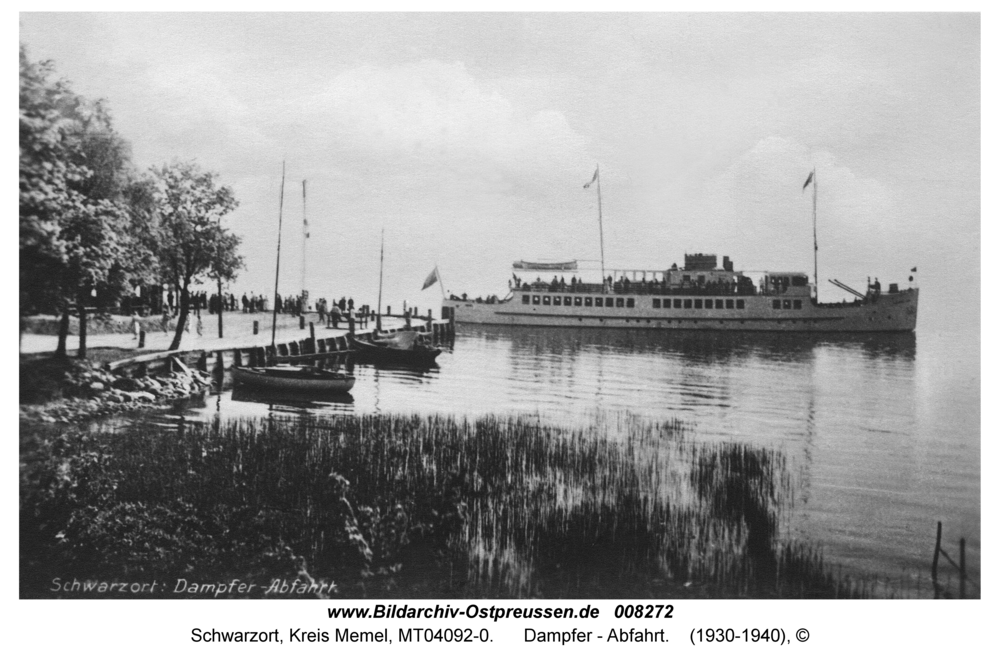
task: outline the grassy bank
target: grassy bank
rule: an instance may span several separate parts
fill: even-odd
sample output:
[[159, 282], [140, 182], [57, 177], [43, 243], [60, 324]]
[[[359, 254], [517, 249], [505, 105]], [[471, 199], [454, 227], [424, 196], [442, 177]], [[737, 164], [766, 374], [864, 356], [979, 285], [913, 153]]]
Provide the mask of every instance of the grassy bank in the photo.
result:
[[686, 441], [682, 426], [620, 418], [579, 431], [547, 427], [528, 417], [488, 417], [470, 421], [434, 416], [363, 416], [325, 419], [307, 425], [258, 420], [185, 430], [182, 434], [151, 428], [61, 433], [50, 428], [22, 429], [21, 506], [21, 595], [47, 597], [52, 578], [213, 582], [235, 579], [264, 583], [284, 578], [336, 584], [335, 595], [393, 597], [828, 597], [865, 595], [864, 591], [828, 574], [817, 549], [781, 539], [781, 516], [791, 487], [782, 453], [739, 445], [703, 445]]

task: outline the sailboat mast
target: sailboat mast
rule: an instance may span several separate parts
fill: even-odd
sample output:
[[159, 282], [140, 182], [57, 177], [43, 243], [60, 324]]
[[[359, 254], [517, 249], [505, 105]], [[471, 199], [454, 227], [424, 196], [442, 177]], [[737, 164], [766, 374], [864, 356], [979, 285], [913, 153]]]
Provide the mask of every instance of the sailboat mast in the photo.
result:
[[277, 307], [278, 287], [280, 268], [280, 254], [283, 206], [283, 198], [285, 179], [285, 163], [283, 160], [282, 167], [282, 176], [279, 200], [279, 226], [277, 248], [274, 302], [272, 320], [272, 341], [271, 346], [275, 347]]
[[378, 310], [376, 322], [376, 329], [381, 331], [381, 302], [382, 296], [383, 274], [384, 252], [384, 228], [383, 226], [381, 237], [380, 262], [379, 295], [378, 293]]
[[310, 236], [306, 210], [306, 192], [307, 182], [303, 179], [302, 184], [303, 214], [303, 231], [302, 254], [302, 273], [301, 280], [302, 308], [304, 313], [307, 306], [308, 300], [308, 292], [306, 288], [306, 269], [307, 247], [308, 240]]

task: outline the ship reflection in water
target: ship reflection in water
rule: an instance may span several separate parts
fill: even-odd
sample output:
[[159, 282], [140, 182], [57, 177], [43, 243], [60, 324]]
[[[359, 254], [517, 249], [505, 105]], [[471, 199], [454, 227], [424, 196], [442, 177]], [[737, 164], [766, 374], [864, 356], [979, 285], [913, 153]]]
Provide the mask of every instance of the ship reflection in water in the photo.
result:
[[353, 400], [283, 399], [224, 389], [198, 405], [170, 412], [158, 421], [214, 423], [231, 418], [260, 416], [275, 417], [379, 413], [471, 415], [519, 413], [537, 416], [542, 422], [581, 427], [631, 414], [657, 421], [678, 420], [691, 430], [686, 435], [692, 441], [745, 443], [779, 449], [786, 454], [795, 492], [790, 532], [823, 543], [827, 560], [861, 571], [896, 577], [926, 571], [938, 518], [968, 538], [971, 563], [979, 565], [979, 453], [967, 448], [979, 438], [977, 346], [967, 346], [942, 334], [792, 334], [490, 327], [461, 327], [453, 348], [441, 354], [434, 369], [354, 365]]
[[[463, 328], [453, 348], [447, 349], [432, 367], [343, 364], [358, 380], [348, 397], [234, 389], [227, 373], [220, 393], [209, 396], [207, 402], [170, 411], [192, 421], [260, 415], [278, 411], [324, 414], [388, 412], [455, 414], [459, 415], [529, 413], [560, 424], [588, 424], [595, 414], [623, 411], [659, 420], [678, 418], [697, 427], [703, 437], [762, 440], [800, 438], [803, 430], [776, 436], [772, 425], [812, 416], [824, 397], [837, 394], [847, 399], [829, 402], [860, 413], [867, 407], [866, 398], [851, 399], [871, 387], [884, 388], [886, 378], [903, 388], [893, 396], [898, 400], [912, 381], [917, 347], [914, 333], [812, 335], [757, 332], [706, 332], [483, 327]], [[756, 422], [769, 424], [770, 430], [753, 434]], [[879, 399], [877, 407], [883, 410], [886, 401]]]

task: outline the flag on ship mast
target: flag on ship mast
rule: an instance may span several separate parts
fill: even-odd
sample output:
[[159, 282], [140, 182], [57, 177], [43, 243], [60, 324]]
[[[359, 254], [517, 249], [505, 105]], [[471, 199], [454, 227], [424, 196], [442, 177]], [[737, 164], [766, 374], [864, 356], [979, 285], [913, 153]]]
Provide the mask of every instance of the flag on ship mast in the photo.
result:
[[582, 187], [585, 189], [587, 189], [598, 179], [599, 175], [599, 168], [597, 168], [590, 182], [589, 182]]
[[427, 276], [424, 282], [421, 290], [425, 290], [431, 286], [439, 280], [438, 268], [435, 266], [431, 273]]
[[804, 191], [809, 185], [812, 181], [815, 173], [815, 169], [811, 171], [804, 184], [802, 190]]

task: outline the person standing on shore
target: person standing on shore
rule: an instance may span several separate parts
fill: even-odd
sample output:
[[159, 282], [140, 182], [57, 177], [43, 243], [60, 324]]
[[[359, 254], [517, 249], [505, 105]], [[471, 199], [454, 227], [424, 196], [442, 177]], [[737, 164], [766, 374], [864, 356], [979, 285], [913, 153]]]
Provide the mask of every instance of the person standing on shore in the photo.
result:
[[134, 337], [137, 342], [139, 340], [140, 332], [140, 322], [137, 313], [133, 311], [131, 318], [131, 323]]

